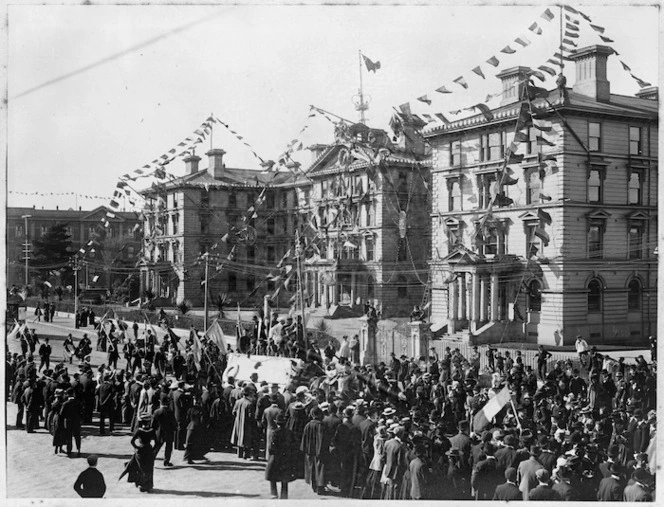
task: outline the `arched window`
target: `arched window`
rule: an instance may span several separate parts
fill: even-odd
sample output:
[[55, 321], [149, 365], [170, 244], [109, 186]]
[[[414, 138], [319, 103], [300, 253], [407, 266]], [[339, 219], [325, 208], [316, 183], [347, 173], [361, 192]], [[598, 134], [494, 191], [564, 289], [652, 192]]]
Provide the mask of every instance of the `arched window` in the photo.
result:
[[629, 289], [628, 296], [628, 310], [641, 310], [641, 284], [636, 278], [630, 281], [628, 288]]
[[533, 312], [541, 312], [541, 283], [537, 280], [532, 280], [528, 286], [528, 311]]
[[602, 288], [601, 284], [598, 280], [594, 279], [589, 282], [588, 287], [588, 304], [587, 306], [588, 312], [602, 312]]
[[408, 283], [405, 277], [406, 276], [400, 275], [397, 281], [397, 296], [400, 298], [404, 298], [408, 297]]

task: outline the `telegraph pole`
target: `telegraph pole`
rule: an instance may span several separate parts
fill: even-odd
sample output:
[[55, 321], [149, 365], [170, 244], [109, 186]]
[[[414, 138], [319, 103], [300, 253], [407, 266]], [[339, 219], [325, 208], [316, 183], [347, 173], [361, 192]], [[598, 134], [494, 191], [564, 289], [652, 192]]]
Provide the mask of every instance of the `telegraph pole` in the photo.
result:
[[28, 219], [31, 218], [31, 215], [24, 215], [20, 218], [23, 218], [25, 222], [25, 242], [24, 246], [25, 274], [25, 280], [26, 288], [29, 284], [29, 269], [30, 247], [28, 225]]
[[300, 301], [300, 306], [303, 330], [303, 337], [306, 341], [306, 327], [305, 312], [303, 292], [302, 285], [302, 278], [301, 257], [303, 253], [303, 249], [301, 247], [299, 232], [298, 230], [296, 233], [296, 245], [295, 249], [296, 259], [296, 265], [298, 280], [298, 298]]
[[208, 327], [208, 292], [209, 270], [209, 251], [202, 255], [205, 257], [205, 278], [204, 301], [204, 330], [207, 331]]
[[79, 266], [78, 257], [76, 254], [74, 257], [74, 273], [75, 277], [74, 292], [74, 309], [75, 319], [78, 312], [78, 272]]

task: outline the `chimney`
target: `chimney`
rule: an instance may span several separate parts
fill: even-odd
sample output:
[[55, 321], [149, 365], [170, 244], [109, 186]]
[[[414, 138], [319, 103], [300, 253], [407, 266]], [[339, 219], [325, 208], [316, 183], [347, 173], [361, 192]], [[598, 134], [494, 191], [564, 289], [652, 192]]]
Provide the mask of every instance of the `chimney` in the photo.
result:
[[496, 77], [502, 80], [503, 95], [500, 105], [510, 104], [518, 101], [521, 99], [523, 90], [528, 78], [528, 73], [531, 69], [527, 67], [519, 66], [506, 69], [497, 74]]
[[607, 46], [601, 45], [594, 45], [576, 50], [568, 56], [576, 65], [576, 80], [572, 88], [574, 92], [578, 93], [591, 98], [599, 102], [610, 102], [610, 84], [607, 78], [607, 60], [610, 55], [614, 53], [613, 49]]
[[224, 168], [223, 161], [223, 155], [226, 153], [223, 149], [215, 148], [210, 150], [205, 154], [209, 157], [208, 170], [207, 168], [208, 174], [216, 179], [220, 179], [222, 177]]
[[658, 101], [658, 86], [649, 86], [644, 88], [643, 88], [634, 95], [641, 99], [651, 100]]
[[186, 174], [192, 174], [198, 171], [198, 164], [201, 158], [193, 154], [184, 159], [186, 170]]

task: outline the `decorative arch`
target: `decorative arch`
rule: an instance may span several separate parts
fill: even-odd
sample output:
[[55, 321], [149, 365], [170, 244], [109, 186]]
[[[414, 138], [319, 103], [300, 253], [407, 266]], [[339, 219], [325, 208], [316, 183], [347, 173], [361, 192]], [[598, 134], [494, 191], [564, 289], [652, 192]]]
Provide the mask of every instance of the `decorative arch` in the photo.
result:
[[601, 313], [603, 309], [603, 302], [604, 282], [598, 277], [593, 277], [586, 283], [586, 288], [588, 289], [587, 302], [587, 309], [588, 313]]
[[628, 290], [627, 301], [627, 305], [628, 311], [639, 311], [642, 309], [643, 287], [643, 283], [639, 277], [631, 277], [627, 285]]

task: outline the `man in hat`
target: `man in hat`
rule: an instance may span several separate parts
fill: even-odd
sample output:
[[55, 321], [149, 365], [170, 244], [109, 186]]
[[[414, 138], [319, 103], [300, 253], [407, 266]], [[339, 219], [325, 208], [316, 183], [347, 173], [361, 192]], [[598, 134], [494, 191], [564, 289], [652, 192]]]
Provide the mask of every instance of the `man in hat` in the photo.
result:
[[540, 453], [540, 448], [536, 445], [532, 445], [530, 448], [530, 457], [526, 460], [520, 463], [517, 470], [517, 479], [519, 483], [519, 488], [523, 495], [523, 500], [529, 500], [528, 496], [531, 489], [535, 488], [538, 484], [538, 480], [536, 476], [536, 472], [541, 469], [543, 469], [543, 467], [537, 458]]
[[155, 459], [158, 454], [162, 445], [165, 445], [164, 466], [168, 467], [173, 466], [171, 460], [174, 440], [177, 429], [177, 422], [173, 413], [169, 406], [169, 399], [168, 395], [162, 393], [160, 397], [160, 407], [153, 413], [152, 418], [151, 426], [155, 433], [156, 442], [154, 452]]
[[267, 464], [265, 473], [265, 477], [270, 483], [271, 495], [273, 499], [277, 499], [277, 483], [281, 482], [281, 490], [280, 499], [288, 499], [288, 484], [293, 478], [292, 450], [295, 444], [292, 434], [286, 427], [286, 416], [277, 405], [279, 412], [274, 420], [275, 428], [269, 432], [266, 447]]
[[469, 423], [467, 420], [463, 420], [458, 423], [458, 432], [456, 435], [449, 439], [452, 447], [459, 449], [461, 453], [461, 458], [460, 460], [462, 472], [469, 476], [471, 471], [470, 460], [471, 450], [472, 444], [469, 435]]
[[569, 467], [563, 466], [558, 469], [556, 483], [552, 486], [553, 491], [557, 493], [560, 498], [565, 501], [577, 501], [581, 500], [579, 493], [576, 488], [572, 483], [572, 472]]
[[475, 500], [492, 500], [497, 487], [502, 483], [503, 473], [499, 466], [495, 456], [496, 449], [494, 443], [488, 442], [484, 446], [484, 451], [485, 459], [478, 462], [472, 473], [471, 480], [471, 486], [475, 494]]
[[515, 467], [515, 463], [518, 467], [516, 460], [516, 448], [518, 445], [518, 439], [513, 434], [509, 434], [504, 437], [504, 442], [502, 447], [496, 451], [495, 456], [498, 463], [498, 468], [501, 470], [507, 470], [508, 468]]
[[311, 486], [313, 491], [322, 496], [326, 491], [325, 487], [326, 483], [325, 470], [330, 444], [330, 436], [328, 435], [322, 422], [323, 416], [322, 410], [318, 407], [314, 407], [311, 412], [312, 420], [307, 423], [304, 429], [300, 447], [300, 451], [304, 453], [305, 457], [305, 482]]
[[535, 501], [542, 501], [561, 500], [561, 498], [556, 491], [553, 490], [550, 484], [550, 474], [546, 469], [542, 468], [536, 471], [535, 475], [537, 482], [537, 486], [530, 490], [528, 496], [528, 500]]
[[577, 353], [581, 364], [585, 369], [586, 363], [588, 352], [589, 347], [587, 342], [580, 334], [576, 336], [575, 347]]
[[343, 413], [342, 423], [337, 426], [337, 430], [332, 439], [332, 446], [338, 451], [340, 477], [339, 479], [341, 495], [348, 497], [353, 490], [354, 482], [354, 472], [357, 466], [358, 455], [360, 451], [361, 441], [361, 435], [359, 429], [352, 424], [353, 410], [351, 407], [347, 407]]
[[516, 483], [516, 479], [517, 473], [516, 469], [512, 467], [509, 467], [505, 470], [504, 475], [506, 482], [496, 487], [494, 495], [492, 499], [495, 500], [508, 501], [523, 501], [523, 496]]
[[75, 440], [78, 456], [80, 456], [81, 444], [81, 418], [82, 410], [81, 403], [76, 399], [73, 388], [69, 388], [66, 392], [67, 399], [63, 404], [60, 410], [60, 419], [63, 424], [65, 432], [66, 449], [68, 456], [71, 456], [72, 448], [72, 438]]
[[623, 494], [623, 500], [627, 502], [652, 502], [653, 500], [650, 490], [650, 486], [652, 485], [652, 477], [648, 472], [641, 468], [637, 468], [632, 474], [633, 484], [625, 486]]
[[102, 498], [106, 490], [106, 485], [104, 479], [103, 474], [97, 470], [98, 456], [94, 455], [87, 456], [88, 468], [80, 473], [74, 484], [74, 489], [79, 496], [83, 498]]
[[105, 418], [108, 417], [109, 423], [109, 430], [111, 434], [114, 430], [115, 398], [115, 389], [110, 380], [110, 374], [106, 373], [103, 377], [103, 382], [97, 387], [97, 403], [99, 414], [99, 435], [105, 435]]
[[419, 442], [414, 447], [415, 458], [410, 462], [409, 466], [411, 486], [410, 492], [410, 497], [415, 500], [424, 500], [432, 498], [432, 491], [434, 486], [433, 481], [433, 476], [427, 460], [427, 449], [425, 443]]
[[42, 368], [49, 369], [50, 367], [50, 358], [52, 350], [51, 346], [49, 343], [49, 339], [47, 336], [39, 348], [40, 364], [37, 372], [41, 372]]
[[597, 494], [597, 499], [600, 501], [622, 501], [625, 487], [622, 475], [623, 475], [623, 466], [618, 462], [611, 462], [607, 471], [608, 475], [603, 478], [600, 482]]
[[546, 375], [547, 371], [547, 361], [553, 355], [545, 349], [543, 345], [539, 345], [538, 351], [535, 355], [537, 358], [537, 371], [539, 376], [541, 380], [545, 380]]
[[231, 439], [231, 443], [237, 446], [237, 454], [239, 458], [249, 459], [250, 452], [252, 452], [254, 461], [258, 460], [258, 449], [256, 444], [257, 428], [255, 417], [256, 404], [253, 395], [253, 389], [247, 386], [243, 387], [243, 397], [235, 402], [232, 412], [234, 419], [234, 424]]
[[383, 499], [388, 500], [400, 499], [400, 490], [403, 477], [409, 466], [407, 458], [408, 448], [404, 442], [405, 436], [405, 431], [403, 427], [397, 425], [394, 429], [394, 437], [385, 443], [384, 452], [386, 461], [383, 474], [387, 481], [384, 490]]
[[269, 461], [270, 455], [270, 448], [269, 441], [270, 443], [272, 433], [277, 429], [277, 418], [285, 412], [283, 410], [279, 405], [278, 393], [271, 392], [266, 397], [271, 405], [264, 409], [260, 421], [259, 427], [265, 433], [266, 451], [266, 460]]

